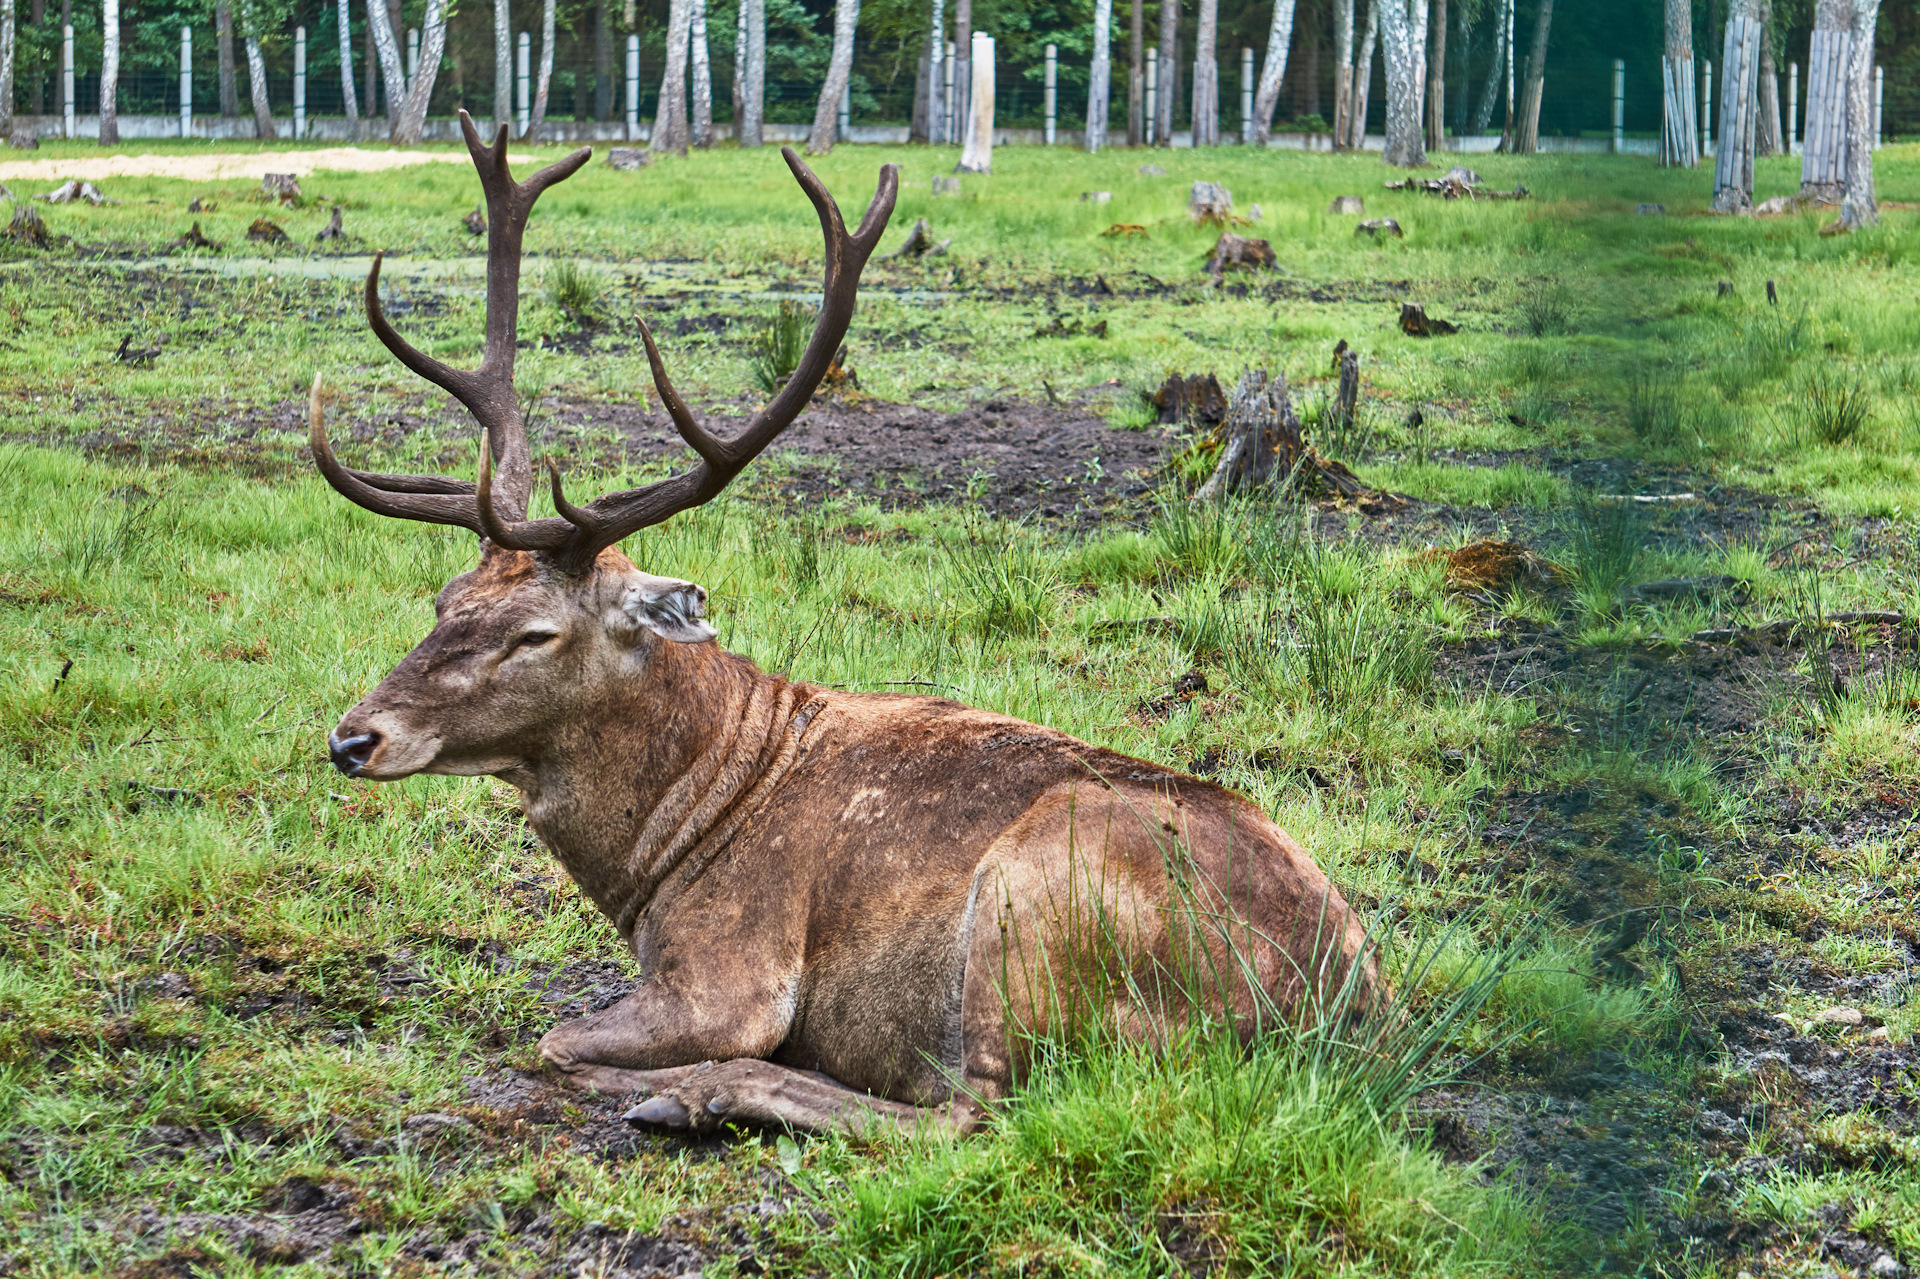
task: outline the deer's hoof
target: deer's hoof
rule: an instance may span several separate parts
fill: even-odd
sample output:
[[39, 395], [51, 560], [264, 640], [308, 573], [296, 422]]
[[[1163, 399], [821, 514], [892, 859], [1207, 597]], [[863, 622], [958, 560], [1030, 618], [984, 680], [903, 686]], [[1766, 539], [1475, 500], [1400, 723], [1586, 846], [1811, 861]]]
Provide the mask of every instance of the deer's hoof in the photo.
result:
[[682, 1129], [689, 1127], [690, 1116], [687, 1107], [669, 1095], [661, 1094], [650, 1098], [630, 1108], [621, 1117], [626, 1121], [650, 1124], [669, 1128]]

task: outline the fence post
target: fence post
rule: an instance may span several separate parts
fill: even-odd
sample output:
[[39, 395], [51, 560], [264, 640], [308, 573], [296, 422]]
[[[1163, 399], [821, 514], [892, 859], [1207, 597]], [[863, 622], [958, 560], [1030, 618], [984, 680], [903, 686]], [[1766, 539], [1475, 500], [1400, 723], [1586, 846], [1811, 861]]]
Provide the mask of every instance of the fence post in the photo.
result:
[[1884, 90], [1884, 67], [1875, 66], [1874, 102], [1873, 111], [1874, 149], [1879, 149], [1883, 143], [1882, 120], [1882, 110]]
[[1799, 63], [1789, 60], [1788, 67], [1788, 156], [1797, 156], [1799, 152], [1799, 129], [1795, 129], [1795, 125], [1799, 125]]
[[628, 34], [626, 41], [624, 68], [624, 136], [629, 143], [638, 140], [640, 91], [639, 41], [638, 34]]
[[955, 114], [955, 64], [956, 46], [954, 41], [948, 40], [946, 44], [946, 54], [943, 64], [943, 108], [944, 120], [942, 138], [948, 145], [960, 140], [959, 133], [960, 123]]
[[293, 134], [296, 139], [305, 137], [307, 72], [307, 34], [305, 26], [297, 26], [295, 33], [293, 97]]
[[180, 135], [183, 139], [191, 136], [192, 108], [192, 39], [190, 26], [183, 25], [180, 32], [180, 88], [179, 101]]
[[72, 139], [76, 136], [74, 70], [74, 32], [71, 24], [66, 24], [63, 29], [62, 54], [62, 75], [64, 130], [65, 138]]
[[1144, 129], [1146, 145], [1151, 146], [1155, 144], [1155, 128], [1157, 117], [1158, 71], [1157, 48], [1149, 47], [1146, 52]]
[[1057, 110], [1057, 45], [1049, 44], [1045, 46], [1044, 87], [1044, 140], [1046, 145], [1054, 145], [1056, 140]]
[[1615, 155], [1624, 152], [1624, 117], [1625, 65], [1624, 60], [1615, 59], [1613, 66], [1612, 150]]
[[1700, 121], [1701, 151], [1703, 156], [1711, 156], [1713, 152], [1712, 111], [1713, 107], [1712, 84], [1712, 65], [1710, 60], [1702, 59], [1703, 71], [1701, 89]]
[[1241, 140], [1243, 144], [1251, 144], [1253, 140], [1254, 64], [1254, 53], [1251, 47], [1243, 46], [1241, 53], [1240, 97], [1241, 101]]
[[516, 97], [518, 133], [524, 137], [530, 125], [530, 79], [531, 45], [530, 33], [523, 31], [518, 36], [516, 52]]

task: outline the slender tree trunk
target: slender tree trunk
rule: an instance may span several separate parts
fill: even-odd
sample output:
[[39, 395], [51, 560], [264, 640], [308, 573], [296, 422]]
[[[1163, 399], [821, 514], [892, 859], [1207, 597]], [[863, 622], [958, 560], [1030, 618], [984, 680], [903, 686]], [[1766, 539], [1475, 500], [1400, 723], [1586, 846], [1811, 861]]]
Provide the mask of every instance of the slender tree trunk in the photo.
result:
[[1431, 44], [1428, 67], [1427, 139], [1426, 149], [1433, 152], [1445, 151], [1445, 107], [1448, 0], [1432, 0], [1429, 19]]
[[448, 11], [447, 0], [428, 0], [423, 26], [419, 61], [413, 83], [409, 86], [403, 108], [398, 114], [399, 123], [394, 131], [394, 141], [404, 145], [416, 145], [423, 135], [426, 116], [444, 50]]
[[119, 141], [117, 122], [117, 83], [121, 37], [119, 17], [119, 0], [102, 0], [102, 58], [99, 85], [99, 146], [115, 146]]
[[1729, 5], [1721, 69], [1718, 142], [1715, 153], [1715, 184], [1711, 208], [1720, 213], [1738, 213], [1751, 209], [1754, 186], [1760, 32], [1758, 0], [1735, 0]]
[[964, 141], [969, 115], [972, 85], [971, 76], [972, 0], [954, 0], [954, 77], [953, 102], [948, 104], [954, 135], [946, 140], [951, 144], [960, 144]]
[[612, 71], [612, 40], [607, 0], [595, 0], [592, 13], [595, 121], [604, 123], [611, 119], [614, 93], [614, 79]]
[[834, 34], [827, 78], [821, 92], [807, 146], [808, 154], [825, 154], [831, 151], [836, 140], [839, 104], [849, 82], [860, 7], [859, 0], [836, 0]]
[[712, 80], [706, 22], [706, 0], [692, 0], [689, 39], [691, 70], [691, 142], [702, 149], [710, 149], [713, 142], [712, 102]]
[[370, 120], [382, 114], [381, 93], [381, 73], [377, 47], [374, 33], [375, 26], [370, 13], [365, 28], [365, 62], [364, 81], [366, 85], [365, 115]]
[[1780, 97], [1772, 31], [1772, 0], [1760, 0], [1759, 17], [1761, 28], [1761, 48], [1759, 72], [1759, 115], [1756, 143], [1756, 155], [1771, 157], [1786, 153], [1781, 123]]
[[1177, 34], [1181, 0], [1159, 0], [1158, 76], [1155, 129], [1155, 146], [1170, 148], [1174, 113], [1176, 73], [1178, 57]]
[[1848, 74], [1851, 64], [1851, 0], [1816, 0], [1809, 55], [1803, 150], [1801, 196], [1825, 203], [1837, 203], [1843, 196], [1847, 170], [1848, 129], [1847, 124]]
[[493, 0], [494, 70], [493, 121], [495, 127], [511, 124], [513, 108], [513, 42], [510, 0]]
[[[1273, 117], [1283, 85], [1295, 18], [1295, 0], [1274, 0], [1264, 63], [1258, 82], [1253, 107], [1253, 121], [1256, 143], [1264, 147], [1270, 134]], [[1349, 6], [1348, 19], [1350, 24], [1351, 15]]]
[[1846, 112], [1847, 144], [1845, 189], [1836, 225], [1848, 231], [1874, 225], [1878, 222], [1872, 155], [1875, 139], [1873, 94], [1875, 37], [1880, 0], [1853, 0], [1850, 9], [1850, 52]]
[[0, 0], [0, 137], [11, 137], [14, 110], [14, 91], [16, 48], [16, 0]]
[[1322, 50], [1322, 37], [1318, 31], [1313, 31], [1307, 43], [1307, 59], [1305, 76], [1295, 79], [1304, 79], [1305, 84], [1296, 86], [1295, 100], [1300, 101], [1300, 90], [1305, 89], [1306, 114], [1321, 115], [1323, 110], [1320, 73]]
[[248, 66], [250, 99], [258, 139], [273, 140], [276, 136], [267, 89], [266, 72], [259, 37], [252, 29], [254, 16], [243, 6], [241, 19], [247, 28], [244, 43]]
[[1427, 164], [1422, 135], [1421, 107], [1425, 77], [1427, 0], [1381, 0], [1381, 32], [1387, 96], [1383, 163], [1399, 167], [1419, 167]]
[[384, 85], [385, 112], [390, 140], [396, 138], [402, 106], [406, 99], [405, 73], [399, 46], [391, 20], [391, 12], [384, 0], [368, 0], [367, 10], [370, 28], [378, 56]]
[[1663, 100], [1663, 133], [1661, 162], [1664, 166], [1693, 168], [1698, 162], [1699, 131], [1695, 105], [1697, 100], [1691, 20], [1691, 0], [1665, 0], [1665, 39], [1662, 64]]
[[744, 96], [746, 75], [747, 11], [746, 0], [738, 0], [736, 7], [736, 26], [734, 48], [734, 74], [731, 89], [731, 117], [735, 127], [736, 143], [740, 138], [740, 129], [744, 114]]
[[1128, 147], [1137, 147], [1143, 144], [1145, 136], [1144, 105], [1144, 41], [1143, 0], [1130, 0], [1130, 24], [1127, 131]]
[[928, 108], [927, 139], [930, 144], [944, 144], [948, 142], [947, 114], [949, 106], [945, 85], [946, 58], [945, 35], [945, 16], [943, 0], [932, 0], [928, 44]]
[[[29, 83], [28, 107], [29, 113], [36, 116], [44, 114], [45, 100], [43, 86], [45, 77], [37, 67]], [[30, 0], [29, 11], [29, 22], [37, 31], [45, 21], [45, 0]]]
[[1334, 12], [1335, 75], [1333, 137], [1336, 148], [1345, 149], [1351, 132], [1350, 117], [1353, 93], [1354, 17], [1354, 0], [1333, 0]]
[[744, 93], [745, 115], [739, 130], [739, 145], [757, 147], [763, 144], [764, 91], [766, 60], [765, 25], [765, 0], [745, 0], [747, 8], [747, 35], [748, 53], [746, 70], [747, 86]]
[[690, 141], [690, 131], [687, 104], [687, 88], [690, 57], [692, 5], [705, 0], [670, 0], [666, 38], [666, 62], [649, 144], [649, 150], [685, 155]]
[[1525, 94], [1521, 109], [1514, 151], [1520, 154], [1532, 154], [1538, 152], [1538, 130], [1544, 79], [1544, 66], [1548, 44], [1553, 5], [1553, 0], [1541, 0], [1537, 15], [1527, 67]]
[[1094, 9], [1088, 96], [1084, 146], [1087, 153], [1097, 153], [1105, 148], [1110, 104], [1111, 66], [1110, 57], [1112, 0], [1095, 0]]
[[1193, 90], [1193, 125], [1195, 146], [1218, 146], [1220, 142], [1219, 127], [1218, 0], [1199, 0], [1199, 11], [1196, 30], [1195, 67]]
[[1457, 91], [1449, 96], [1454, 115], [1453, 126], [1457, 137], [1465, 135], [1471, 96], [1470, 70], [1472, 55], [1472, 27], [1468, 19], [1468, 8], [1463, 5], [1454, 8], [1455, 31], [1449, 46], [1458, 49], [1459, 74]]
[[1348, 145], [1352, 150], [1364, 150], [1374, 61], [1379, 36], [1382, 0], [1370, 0], [1368, 15], [1359, 57], [1354, 70], [1354, 99], [1350, 112], [1351, 135]]
[[337, 0], [338, 37], [344, 113], [353, 130], [354, 136], [358, 136], [358, 124], [359, 116], [354, 73], [350, 15], [348, 0]]
[[220, 113], [223, 118], [234, 118], [238, 113], [237, 82], [233, 43], [233, 22], [231, 0], [220, 0], [215, 9], [216, 40], [218, 56], [218, 66]]
[[[1509, 10], [1502, 4], [1496, 21], [1492, 49], [1492, 57], [1480, 103], [1475, 109], [1470, 130], [1476, 136], [1486, 134], [1494, 108], [1498, 101], [1507, 46], [1511, 38], [1511, 30], [1508, 24]], [[1675, 0], [1675, 2], [1685, 4], [1690, 0]]]
[[530, 117], [525, 136], [528, 141], [536, 140], [542, 127], [548, 105], [556, 36], [556, 0], [544, 0], [543, 8], [541, 53], [536, 86], [530, 110]]

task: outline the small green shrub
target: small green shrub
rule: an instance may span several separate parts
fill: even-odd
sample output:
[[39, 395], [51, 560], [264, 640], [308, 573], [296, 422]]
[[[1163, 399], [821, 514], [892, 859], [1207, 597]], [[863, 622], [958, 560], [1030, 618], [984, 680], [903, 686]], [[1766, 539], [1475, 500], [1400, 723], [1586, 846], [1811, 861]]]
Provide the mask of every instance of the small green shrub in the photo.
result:
[[582, 327], [600, 323], [605, 317], [603, 302], [612, 284], [607, 275], [599, 269], [564, 258], [550, 265], [545, 272], [545, 291], [549, 303]]
[[1565, 284], [1557, 282], [1537, 284], [1522, 294], [1515, 308], [1524, 330], [1535, 338], [1564, 333], [1569, 329], [1571, 309]]
[[793, 300], [782, 300], [774, 314], [754, 337], [750, 357], [755, 383], [763, 393], [771, 395], [780, 390], [798, 366], [816, 319], [816, 308]]

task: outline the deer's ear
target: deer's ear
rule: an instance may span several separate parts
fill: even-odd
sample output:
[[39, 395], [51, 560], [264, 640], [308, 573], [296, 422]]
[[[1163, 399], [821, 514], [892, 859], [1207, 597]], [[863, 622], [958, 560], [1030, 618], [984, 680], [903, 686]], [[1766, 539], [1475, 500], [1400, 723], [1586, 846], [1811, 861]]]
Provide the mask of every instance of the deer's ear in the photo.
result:
[[697, 643], [712, 640], [718, 633], [703, 620], [707, 601], [707, 591], [695, 583], [636, 572], [629, 578], [619, 606], [619, 621], [635, 633], [630, 638], [637, 640], [639, 630], [650, 631], [666, 639], [682, 643]]

